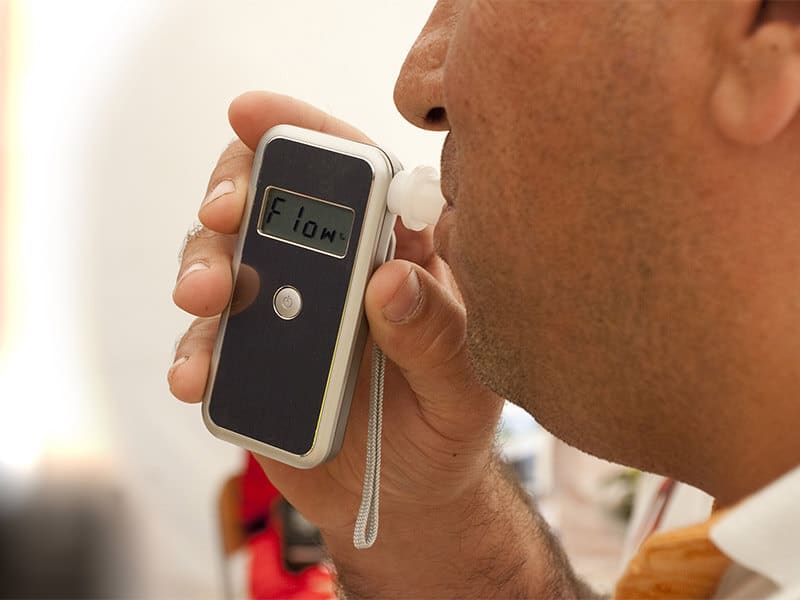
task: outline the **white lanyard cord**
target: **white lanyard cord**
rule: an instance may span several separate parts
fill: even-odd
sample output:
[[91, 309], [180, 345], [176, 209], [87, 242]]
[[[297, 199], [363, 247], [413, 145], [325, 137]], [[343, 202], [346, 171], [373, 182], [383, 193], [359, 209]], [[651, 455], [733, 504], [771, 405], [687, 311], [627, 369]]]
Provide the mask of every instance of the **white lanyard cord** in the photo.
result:
[[385, 357], [378, 345], [373, 344], [372, 362], [366, 455], [366, 459], [361, 502], [356, 520], [353, 538], [355, 549], [369, 549], [374, 543], [377, 537], [379, 521], [379, 505], [382, 425], [384, 382]]

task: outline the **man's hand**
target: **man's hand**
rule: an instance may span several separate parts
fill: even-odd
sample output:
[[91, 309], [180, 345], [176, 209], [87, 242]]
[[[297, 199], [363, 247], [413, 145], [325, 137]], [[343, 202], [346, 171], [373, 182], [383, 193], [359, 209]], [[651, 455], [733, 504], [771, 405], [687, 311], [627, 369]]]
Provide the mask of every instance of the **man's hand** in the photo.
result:
[[[382, 506], [388, 513], [393, 507], [422, 502], [433, 505], [449, 502], [476, 487], [489, 459], [501, 401], [475, 381], [465, 351], [465, 314], [446, 264], [434, 253], [431, 230], [416, 234], [397, 226], [397, 259], [383, 266], [373, 277], [366, 294], [366, 308], [372, 336], [393, 364], [387, 366], [385, 393]], [[230, 108], [230, 121], [242, 141], [233, 142], [223, 154], [208, 184], [209, 193], [219, 189], [227, 193], [202, 205], [198, 216], [206, 229], [187, 243], [173, 298], [178, 306], [199, 317], [178, 346], [176, 358], [186, 360], [170, 371], [170, 388], [181, 401], [200, 402], [206, 382], [219, 314], [227, 304], [232, 292], [231, 258], [246, 198], [254, 148], [265, 131], [277, 123], [289, 123], [360, 141], [369, 141], [359, 131], [298, 101], [272, 94], [252, 93], [238, 98]], [[342, 450], [336, 458], [310, 471], [298, 470], [268, 459], [259, 458], [269, 477], [292, 504], [323, 530], [345, 531], [352, 528], [361, 494], [368, 408], [369, 369], [363, 365]]]
[[[312, 470], [299, 470], [263, 457], [258, 457], [268, 477], [296, 508], [321, 529], [344, 579], [353, 582], [353, 588], [386, 594], [417, 589], [423, 595], [433, 592], [416, 562], [423, 560], [432, 568], [432, 582], [442, 577], [428, 553], [452, 566], [470, 554], [463, 544], [499, 549], [508, 544], [534, 542], [540, 527], [510, 483], [498, 475], [493, 456], [494, 434], [503, 401], [477, 381], [466, 354], [466, 314], [448, 267], [434, 252], [431, 230], [415, 233], [398, 226], [396, 259], [380, 267], [369, 282], [365, 302], [371, 335], [388, 357], [385, 385], [380, 531], [376, 545], [370, 551], [352, 551], [352, 532], [360, 499], [365, 457], [369, 383], [368, 351], [365, 355], [342, 449], [334, 459]], [[239, 138], [223, 153], [209, 181], [207, 196], [198, 213], [204, 229], [187, 241], [173, 297], [177, 305], [198, 317], [181, 340], [168, 379], [173, 395], [186, 402], [201, 402], [219, 319], [232, 294], [231, 259], [245, 203], [254, 150], [263, 133], [275, 124], [286, 123], [360, 141], [370, 141], [354, 128], [294, 99], [269, 93], [248, 93], [233, 101], [228, 115]], [[523, 525], [523, 536], [512, 536], [501, 526], [499, 539], [486, 534], [486, 524], [505, 525], [512, 516]], [[514, 564], [525, 565], [529, 555], [520, 546]], [[402, 588], [413, 574], [424, 587]], [[464, 557], [447, 556], [460, 551]]]

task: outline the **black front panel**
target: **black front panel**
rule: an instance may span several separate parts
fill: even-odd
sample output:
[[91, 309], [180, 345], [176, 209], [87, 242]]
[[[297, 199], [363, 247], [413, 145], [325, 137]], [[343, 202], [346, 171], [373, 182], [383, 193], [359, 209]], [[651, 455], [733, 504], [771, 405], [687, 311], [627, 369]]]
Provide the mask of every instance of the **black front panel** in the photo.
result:
[[[264, 152], [256, 194], [248, 225], [237, 283], [237, 294], [228, 320], [209, 406], [210, 418], [219, 426], [299, 455], [305, 454], [311, 449], [339, 327], [373, 176], [372, 167], [365, 160], [279, 138], [269, 143]], [[347, 255], [338, 258], [261, 235], [257, 231], [265, 189], [271, 186], [352, 208], [355, 214]], [[273, 310], [273, 295], [284, 285], [293, 286], [301, 293], [303, 304], [301, 313], [292, 320], [282, 320]]]

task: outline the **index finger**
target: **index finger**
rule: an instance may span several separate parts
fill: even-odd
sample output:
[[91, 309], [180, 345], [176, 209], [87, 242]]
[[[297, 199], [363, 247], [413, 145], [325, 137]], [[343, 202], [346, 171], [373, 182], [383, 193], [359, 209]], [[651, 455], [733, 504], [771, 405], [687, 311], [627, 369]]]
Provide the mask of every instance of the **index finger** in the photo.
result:
[[236, 134], [251, 150], [255, 150], [262, 136], [272, 127], [279, 124], [287, 124], [365, 143], [372, 143], [370, 139], [360, 130], [305, 102], [289, 96], [265, 91], [251, 91], [243, 94], [233, 100], [228, 111], [229, 121]]

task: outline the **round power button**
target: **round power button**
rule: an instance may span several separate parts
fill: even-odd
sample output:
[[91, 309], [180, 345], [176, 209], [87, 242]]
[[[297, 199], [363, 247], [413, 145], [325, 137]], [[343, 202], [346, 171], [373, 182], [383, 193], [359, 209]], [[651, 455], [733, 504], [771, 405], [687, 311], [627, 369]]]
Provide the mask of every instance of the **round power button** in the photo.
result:
[[273, 298], [273, 306], [276, 313], [279, 317], [285, 320], [291, 320], [298, 316], [302, 308], [302, 299], [298, 290], [290, 286], [283, 286], [276, 291]]

